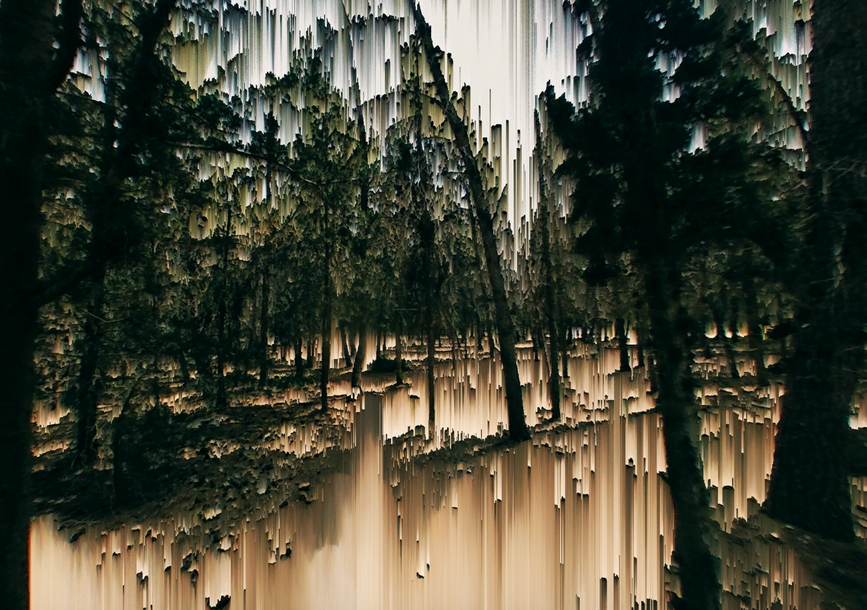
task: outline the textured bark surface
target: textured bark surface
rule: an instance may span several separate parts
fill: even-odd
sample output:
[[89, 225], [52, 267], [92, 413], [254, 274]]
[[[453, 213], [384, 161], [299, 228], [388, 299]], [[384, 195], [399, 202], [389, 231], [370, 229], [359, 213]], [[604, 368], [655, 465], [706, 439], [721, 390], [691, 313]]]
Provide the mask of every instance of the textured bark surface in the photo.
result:
[[45, 120], [53, 83], [50, 78], [52, 59], [51, 21], [54, 16], [55, 4], [44, 0], [4, 0], [0, 6], [0, 117], [0, 182], [3, 186], [2, 204], [3, 218], [0, 228], [0, 386], [4, 389], [0, 398], [0, 607], [10, 610], [26, 610], [29, 605], [28, 580], [28, 539], [30, 512], [31, 412], [33, 385], [32, 359], [37, 325], [37, 313], [28, 296], [35, 288], [39, 255], [40, 199], [44, 146], [46, 141]]
[[465, 174], [468, 182], [483, 249], [493, 299], [503, 372], [509, 422], [509, 436], [512, 440], [521, 441], [529, 438], [529, 431], [526, 425], [521, 384], [517, 364], [517, 356], [515, 346], [515, 329], [508, 301], [493, 223], [478, 166], [471, 149], [466, 126], [455, 110], [448, 87], [439, 64], [439, 56], [433, 44], [430, 27], [426, 22], [419, 6], [412, 3], [416, 24], [416, 33], [421, 39], [428, 65], [432, 74], [438, 98], [452, 130], [452, 135], [462, 158]]
[[666, 480], [670, 490], [674, 512], [674, 541], [672, 557], [679, 575], [681, 596], [671, 603], [676, 610], [712, 610], [720, 607], [721, 593], [717, 562], [710, 549], [711, 521], [708, 493], [704, 483], [699, 455], [693, 440], [697, 435], [696, 400], [692, 389], [693, 379], [690, 368], [692, 349], [679, 331], [680, 303], [679, 275], [672, 265], [665, 266], [661, 264], [646, 270], [644, 283], [649, 305], [650, 331], [658, 394], [656, 402], [662, 417], [666, 459]]
[[865, 323], [867, 316], [867, 124], [864, 113], [867, 106], [867, 4], [856, 0], [815, 0], [813, 7], [814, 50], [811, 59], [811, 118], [808, 169], [812, 221], [801, 265], [796, 334], [794, 353], [789, 361], [786, 381], [787, 391], [776, 441], [773, 471], [765, 509], [774, 517], [830, 538], [847, 541], [854, 538], [846, 452], [840, 447], [848, 432], [848, 417], [858, 375], [864, 368]]

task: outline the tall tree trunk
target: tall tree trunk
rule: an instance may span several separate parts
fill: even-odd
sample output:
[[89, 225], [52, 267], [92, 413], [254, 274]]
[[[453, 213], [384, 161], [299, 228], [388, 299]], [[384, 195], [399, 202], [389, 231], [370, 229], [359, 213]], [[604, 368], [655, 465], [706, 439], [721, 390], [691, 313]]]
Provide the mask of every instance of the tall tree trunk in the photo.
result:
[[332, 308], [331, 297], [330, 274], [326, 273], [325, 287], [323, 297], [323, 310], [321, 324], [322, 357], [320, 375], [321, 409], [323, 412], [327, 411], [328, 405], [328, 387], [331, 359], [331, 312]]
[[811, 122], [807, 144], [811, 226], [800, 267], [794, 350], [786, 375], [787, 390], [776, 440], [773, 468], [765, 510], [773, 517], [835, 540], [849, 541], [855, 538], [851, 505], [851, 492], [846, 468], [847, 452], [840, 450], [840, 442], [849, 432], [849, 412], [858, 377], [865, 367], [865, 323], [867, 319], [867, 181], [863, 169], [867, 160], [867, 123], [862, 119], [867, 102], [867, 38], [867, 4], [858, 0], [814, 0], [812, 18], [814, 49], [811, 55]]
[[645, 290], [649, 306], [652, 347], [655, 364], [654, 378], [658, 384], [657, 407], [662, 417], [666, 457], [666, 480], [670, 490], [674, 512], [674, 530], [673, 562], [677, 565], [682, 596], [675, 605], [676, 610], [712, 610], [720, 607], [721, 593], [716, 559], [710, 551], [712, 528], [708, 493], [705, 486], [699, 455], [693, 441], [697, 431], [697, 406], [692, 388], [693, 380], [690, 368], [692, 349], [678, 329], [681, 325], [679, 278], [675, 267], [657, 263], [645, 273]]
[[479, 169], [469, 143], [467, 127], [457, 113], [439, 63], [439, 56], [433, 44], [430, 27], [426, 22], [419, 6], [411, 1], [416, 23], [416, 32], [423, 45], [427, 62], [434, 80], [437, 96], [451, 127], [453, 137], [461, 156], [468, 181], [485, 257], [495, 310], [496, 322], [500, 343], [500, 355], [502, 363], [508, 415], [509, 437], [513, 440], [522, 441], [530, 438], [525, 418], [522, 390], [518, 369], [515, 342], [515, 329], [510, 309], [504, 281], [493, 222]]
[[230, 246], [231, 222], [231, 204], [227, 209], [227, 218], [225, 231], [222, 238], [222, 265], [220, 270], [219, 287], [217, 294], [219, 300], [218, 305], [217, 328], [217, 383], [215, 405], [217, 411], [224, 411], [227, 407], [227, 396], [225, 370], [226, 360], [226, 352], [228, 316], [228, 305], [227, 301], [229, 297], [228, 276], [228, 266]]
[[435, 400], [436, 396], [435, 379], [436, 349], [435, 342], [436, 338], [433, 321], [432, 306], [429, 305], [426, 309], [426, 342], [427, 352], [426, 365], [428, 392], [429, 415], [428, 424], [429, 437], [432, 438], [436, 430], [436, 419], [435, 415], [436, 409]]
[[262, 272], [260, 323], [260, 368], [259, 381], [260, 385], [264, 385], [268, 379], [269, 357], [268, 351], [269, 309], [269, 280], [267, 268], [264, 268]]
[[321, 409], [324, 414], [328, 408], [328, 387], [331, 359], [332, 301], [332, 289], [330, 271], [331, 266], [332, 248], [330, 235], [329, 212], [329, 202], [324, 200], [324, 261], [322, 318], [321, 322], [322, 350], [322, 356], [320, 380], [321, 404]]
[[615, 334], [617, 339], [620, 358], [619, 370], [622, 372], [627, 372], [631, 370], [631, 367], [628, 344], [628, 335], [624, 318], [616, 318], [615, 323]]
[[395, 372], [396, 376], [395, 383], [399, 385], [403, 384], [403, 377], [402, 364], [403, 360], [402, 339], [402, 327], [400, 313], [398, 313], [396, 336], [395, 361]]
[[359, 327], [359, 344], [355, 356], [352, 373], [352, 387], [361, 388], [360, 379], [366, 356], [367, 331], [366, 324], [362, 323]]
[[43, 0], [3, 0], [0, 9], [0, 114], [5, 119], [0, 122], [0, 182], [3, 186], [3, 220], [0, 224], [0, 366], [0, 458], [0, 561], [0, 607], [12, 610], [27, 610], [29, 606], [28, 562], [30, 510], [31, 422], [34, 377], [33, 370], [34, 343], [37, 332], [37, 311], [28, 298], [36, 285], [40, 246], [39, 242], [41, 189], [46, 139], [45, 116], [51, 93], [48, 81], [52, 48], [50, 30], [56, 2]]
[[299, 379], [303, 378], [304, 374], [304, 363], [302, 339], [300, 331], [296, 336], [294, 347], [294, 353], [296, 373], [296, 377]]
[[342, 344], [344, 361], [345, 361], [345, 366], [349, 367], [353, 366], [353, 360], [352, 355], [347, 337], [346, 329], [344, 324], [340, 323], [338, 326], [340, 334]]
[[307, 350], [306, 348], [307, 356], [305, 366], [306, 368], [313, 369], [315, 361], [315, 349], [316, 343], [315, 334], [309, 333], [307, 340]]
[[104, 301], [103, 272], [95, 278], [95, 295], [86, 318], [82, 340], [82, 355], [78, 378], [76, 397], [77, 422], [76, 435], [76, 456], [83, 468], [92, 468], [97, 456], [96, 435], [98, 396], [96, 379], [100, 352], [101, 336], [101, 323]]
[[557, 312], [559, 308], [557, 304], [550, 237], [550, 224], [553, 219], [553, 212], [547, 190], [547, 182], [543, 157], [541, 128], [538, 111], [534, 111], [534, 125], [536, 141], [535, 155], [537, 160], [537, 170], [539, 186], [540, 204], [537, 212], [538, 226], [541, 235], [542, 257], [546, 319], [550, 344], [548, 361], [549, 365], [549, 391], [552, 410], [552, 420], [557, 421], [561, 420], [561, 383], [559, 369], [560, 345], [557, 321]]

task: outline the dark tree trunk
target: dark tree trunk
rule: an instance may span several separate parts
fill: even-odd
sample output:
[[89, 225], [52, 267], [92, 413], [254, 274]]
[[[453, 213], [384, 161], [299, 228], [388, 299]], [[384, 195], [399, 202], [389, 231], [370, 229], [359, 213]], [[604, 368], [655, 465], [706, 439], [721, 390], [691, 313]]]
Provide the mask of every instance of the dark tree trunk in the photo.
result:
[[0, 114], [5, 119], [0, 122], [0, 182], [3, 186], [3, 220], [0, 224], [0, 366], [0, 458], [0, 585], [0, 607], [12, 610], [29, 610], [29, 548], [31, 445], [31, 421], [34, 377], [33, 372], [34, 341], [37, 331], [37, 311], [28, 298], [36, 285], [40, 246], [39, 240], [41, 193], [44, 148], [47, 134], [44, 126], [47, 106], [51, 92], [48, 81], [52, 48], [50, 30], [56, 3], [43, 0], [3, 0], [0, 9]]
[[400, 314], [398, 314], [398, 318], [396, 335], [395, 362], [395, 368], [396, 378], [395, 383], [399, 385], [403, 384], [403, 369], [402, 364], [403, 360], [402, 341], [402, 325], [400, 321]]
[[294, 353], [296, 373], [296, 377], [299, 379], [303, 378], [304, 374], [304, 362], [302, 340], [301, 334], [299, 332], [296, 336], [294, 347]]
[[362, 371], [365, 361], [366, 355], [367, 333], [366, 325], [362, 323], [359, 327], [359, 343], [356, 351], [352, 374], [352, 387], [361, 387], [360, 380]]
[[324, 200], [324, 242], [323, 297], [321, 326], [322, 346], [322, 356], [320, 382], [321, 402], [321, 411], [326, 413], [328, 406], [328, 387], [331, 359], [332, 304], [332, 285], [330, 273], [331, 269], [332, 247], [330, 232], [329, 201]]
[[77, 386], [76, 407], [77, 411], [76, 448], [77, 458], [83, 468], [92, 468], [97, 456], [96, 434], [98, 398], [97, 381], [97, 374], [102, 333], [101, 328], [101, 318], [103, 314], [104, 295], [103, 274], [99, 274], [95, 279], [94, 289], [96, 293], [85, 321], [84, 334], [82, 341], [82, 354]]
[[219, 295], [218, 313], [217, 360], [217, 383], [215, 404], [215, 408], [219, 411], [224, 410], [227, 405], [225, 367], [226, 320], [227, 316], [227, 306], [225, 292]]
[[269, 357], [268, 351], [269, 309], [269, 279], [267, 269], [262, 271], [262, 277], [260, 323], [260, 368], [259, 381], [260, 385], [264, 385], [268, 379]]
[[305, 366], [306, 368], [313, 369], [315, 361], [315, 347], [316, 341], [314, 335], [310, 334], [307, 340], [307, 356]]
[[436, 339], [431, 308], [428, 306], [426, 318], [426, 338], [427, 356], [426, 361], [428, 393], [429, 413], [428, 428], [431, 439], [436, 432], [436, 420], [435, 415], [436, 409], [435, 400], [436, 396], [435, 379], [436, 349], [435, 343]]
[[550, 344], [548, 352], [549, 378], [549, 392], [552, 411], [552, 421], [561, 420], [561, 382], [559, 370], [560, 344], [557, 320], [559, 307], [557, 303], [550, 234], [550, 225], [554, 216], [547, 190], [547, 183], [542, 146], [542, 135], [538, 112], [534, 112], [534, 126], [537, 145], [535, 153], [537, 160], [537, 169], [540, 198], [540, 205], [537, 214], [537, 222], [541, 238], [541, 254], [543, 270], [545, 309], [545, 316]]
[[330, 354], [330, 315], [328, 319], [323, 316], [322, 343], [322, 356], [320, 376], [321, 408], [323, 412], [327, 411], [328, 405], [328, 387], [331, 355]]
[[321, 324], [321, 349], [322, 355], [320, 377], [321, 409], [323, 412], [327, 411], [328, 405], [328, 387], [331, 359], [331, 298], [330, 273], [326, 272], [325, 287], [323, 293], [323, 310]]
[[867, 163], [867, 121], [862, 120], [867, 101], [867, 37], [867, 4], [858, 0], [814, 0], [812, 16], [814, 50], [811, 56], [811, 122], [807, 146], [811, 225], [801, 262], [796, 317], [798, 329], [794, 338], [794, 352], [786, 374], [787, 390], [777, 436], [771, 480], [765, 509], [771, 516], [829, 538], [850, 542], [855, 537], [851, 507], [851, 493], [846, 467], [847, 452], [840, 450], [840, 442], [849, 432], [848, 416], [859, 374], [864, 370], [867, 311], [867, 178], [860, 169]]
[[674, 509], [675, 533], [672, 559], [678, 570], [682, 596], [674, 606], [679, 610], [713, 610], [720, 607], [721, 593], [716, 559], [710, 551], [712, 528], [708, 494], [704, 481], [699, 455], [693, 440], [697, 430], [697, 406], [693, 390], [693, 380], [690, 368], [692, 348], [678, 330], [681, 326], [679, 274], [675, 265], [659, 261], [646, 271], [645, 286], [650, 316], [650, 330], [655, 367], [654, 376], [658, 385], [657, 407], [662, 417], [667, 469], [666, 476]]
[[350, 346], [347, 337], [345, 326], [342, 324], [337, 325], [339, 328], [343, 351], [343, 355], [346, 367], [349, 367], [353, 366], [353, 361], [352, 354], [350, 350]]
[[455, 110], [447, 84], [442, 72], [431, 35], [431, 31], [418, 5], [413, 3], [413, 8], [416, 24], [416, 32], [422, 42], [427, 62], [434, 80], [437, 96], [451, 127], [453, 137], [462, 158], [472, 197], [475, 215], [479, 227], [494, 305], [500, 347], [508, 414], [509, 436], [512, 440], [523, 441], [530, 437], [525, 418], [522, 390], [517, 363], [517, 354], [515, 346], [515, 331], [502, 272], [493, 221], [477, 164], [470, 145], [466, 126]]
[[623, 318], [616, 318], [615, 323], [615, 334], [617, 339], [620, 358], [620, 363], [619, 368], [620, 372], [627, 372], [631, 370], [631, 366], [628, 343], [628, 335], [625, 322]]

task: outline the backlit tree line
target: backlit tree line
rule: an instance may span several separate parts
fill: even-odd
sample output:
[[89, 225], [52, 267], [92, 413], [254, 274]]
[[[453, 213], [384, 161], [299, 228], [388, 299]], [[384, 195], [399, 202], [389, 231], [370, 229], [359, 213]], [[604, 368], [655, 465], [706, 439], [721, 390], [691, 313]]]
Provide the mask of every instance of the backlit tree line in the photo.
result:
[[[504, 244], [515, 238], [502, 227], [493, 162], [443, 73], [449, 59], [438, 49], [420, 7], [408, 2], [405, 19], [414, 28], [403, 53], [404, 78], [394, 92], [401, 112], [386, 133], [374, 133], [364, 111], [330, 84], [317, 48], [296, 49], [290, 70], [231, 98], [209, 81], [194, 91], [172, 64], [171, 20], [212, 10], [208, 3], [1, 0], [0, 16], [0, 169], [4, 190], [0, 243], [2, 417], [0, 447], [0, 598], [8, 608], [27, 608], [27, 540], [33, 403], [71, 409], [75, 428], [69, 468], [90, 469], [107, 454], [111, 426], [99, 412], [107, 403], [134, 417], [179, 394], [196, 407], [225, 412], [243, 396], [293, 387], [317, 388], [320, 411], [327, 415], [334, 368], [352, 371], [352, 386], [360, 386], [369, 339], [396, 338], [391, 359], [380, 353], [374, 363], [403, 381], [404, 351], [415, 345], [429, 382], [429, 430], [436, 430], [434, 382], [438, 344], [490, 340], [502, 367], [510, 439], [528, 440], [516, 344], [529, 337], [547, 362], [552, 421], [560, 420], [564, 366], [572, 342], [608, 339], [621, 350], [621, 371], [641, 366], [651, 379], [663, 425], [669, 486], [675, 511], [674, 561], [680, 572], [682, 609], [719, 608], [718, 561], [709, 550], [713, 526], [697, 448], [696, 360], [709, 352], [719, 355], [736, 378], [738, 353], [754, 359], [759, 384], [782, 378], [786, 391], [766, 509], [771, 516], [833, 540], [854, 540], [849, 483], [848, 416], [863, 373], [867, 291], [864, 82], [867, 7], [854, 0], [818, 0], [800, 9], [813, 30], [809, 118], [800, 113], [768, 68], [769, 58], [739, 2], [725, 1], [705, 19], [689, 0], [579, 0], [563, 5], [584, 27], [578, 58], [590, 85], [590, 97], [576, 107], [552, 87], [539, 93], [535, 116], [534, 213], [516, 274], [503, 261]], [[780, 123], [798, 128], [804, 149], [797, 153], [772, 146], [765, 134]], [[89, 78], [72, 70], [77, 57], [93, 62]], [[287, 117], [301, 132], [284, 140]], [[770, 371], [764, 355], [784, 356]]]

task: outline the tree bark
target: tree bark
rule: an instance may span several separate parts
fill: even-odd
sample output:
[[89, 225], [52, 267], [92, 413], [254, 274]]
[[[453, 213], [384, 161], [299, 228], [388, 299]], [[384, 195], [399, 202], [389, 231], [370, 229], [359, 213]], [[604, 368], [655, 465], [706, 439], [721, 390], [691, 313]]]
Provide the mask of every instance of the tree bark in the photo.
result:
[[679, 273], [676, 267], [657, 262], [645, 271], [645, 289], [649, 306], [651, 338], [658, 392], [656, 404], [662, 418], [666, 458], [666, 480], [670, 490], [674, 512], [675, 530], [672, 561], [677, 565], [682, 596], [672, 605], [678, 610], [712, 610], [720, 607], [721, 593], [716, 559], [710, 551], [712, 528], [708, 493], [705, 485], [699, 456], [693, 441], [697, 420], [696, 404], [690, 367], [692, 348], [677, 329], [681, 326]]
[[628, 336], [625, 321], [623, 318], [616, 318], [615, 323], [615, 333], [618, 343], [618, 345], [620, 360], [619, 368], [620, 372], [627, 372], [631, 370], [628, 342]]
[[259, 338], [260, 346], [260, 366], [259, 381], [260, 385], [264, 385], [267, 381], [269, 364], [268, 343], [269, 317], [269, 280], [267, 268], [264, 268], [262, 272], [260, 322], [260, 334]]
[[395, 362], [395, 373], [396, 377], [395, 382], [398, 385], [403, 384], [403, 377], [402, 364], [403, 360], [402, 339], [402, 325], [400, 319], [400, 312], [398, 312], [398, 317], [396, 335]]
[[0, 421], [0, 525], [0, 607], [16, 610], [27, 610], [29, 606], [28, 558], [29, 546], [31, 447], [31, 421], [34, 377], [32, 360], [37, 326], [37, 312], [27, 297], [36, 285], [38, 275], [41, 188], [46, 140], [45, 115], [52, 91], [48, 79], [52, 56], [51, 22], [56, 4], [45, 0], [4, 0], [0, 6], [0, 116], [5, 117], [0, 123], [0, 181], [3, 185], [3, 220], [0, 224], [0, 306], [3, 320], [0, 326]]
[[96, 379], [100, 352], [101, 336], [100, 318], [102, 317], [104, 300], [103, 273], [95, 278], [95, 289], [97, 293], [86, 317], [82, 342], [82, 355], [78, 378], [76, 403], [77, 417], [77, 436], [76, 449], [77, 457], [83, 468], [92, 468], [97, 456], [96, 431], [98, 408], [98, 395], [96, 385]]
[[352, 354], [350, 350], [350, 346], [347, 338], [346, 327], [341, 323], [338, 325], [342, 344], [344, 361], [345, 361], [345, 366], [349, 367], [353, 366], [353, 361]]
[[367, 330], [366, 326], [363, 322], [359, 327], [359, 344], [355, 356], [352, 373], [352, 387], [361, 388], [360, 379], [366, 356]]
[[849, 412], [858, 377], [865, 367], [865, 323], [867, 319], [867, 178], [863, 169], [867, 163], [867, 123], [862, 119], [867, 102], [867, 38], [867, 4], [856, 0], [814, 0], [812, 16], [814, 50], [811, 56], [811, 123], [807, 145], [811, 224], [800, 267], [794, 348], [786, 376], [787, 389], [777, 436], [771, 480], [765, 510], [773, 517], [831, 539], [849, 541], [855, 538], [851, 504], [851, 492], [846, 468], [847, 452], [840, 450], [840, 442], [849, 432]]
[[436, 339], [431, 308], [430, 304], [426, 309], [426, 338], [427, 356], [426, 360], [429, 412], [428, 425], [429, 437], [433, 438], [436, 430], [436, 407], [435, 402], [436, 396], [435, 379], [436, 347], [435, 343]]
[[296, 336], [294, 348], [294, 353], [296, 373], [296, 377], [299, 379], [303, 378], [304, 374], [304, 363], [302, 339], [300, 332]]
[[515, 343], [515, 329], [506, 292], [493, 222], [488, 206], [479, 169], [471, 149], [466, 126], [455, 110], [448, 87], [439, 64], [438, 54], [433, 44], [430, 27], [426, 22], [419, 6], [411, 0], [416, 24], [416, 32], [423, 45], [427, 62], [432, 74], [438, 98], [451, 127], [454, 140], [461, 155], [473, 203], [476, 218], [478, 222], [495, 310], [496, 322], [500, 343], [500, 354], [503, 370], [508, 415], [509, 437], [517, 442], [530, 439], [525, 417], [521, 384], [518, 370]]
[[548, 357], [549, 371], [549, 391], [552, 410], [552, 420], [558, 422], [561, 418], [561, 383], [559, 370], [560, 346], [557, 319], [558, 305], [556, 295], [552, 255], [550, 240], [550, 225], [552, 221], [553, 213], [547, 190], [547, 184], [543, 159], [541, 127], [538, 112], [534, 112], [534, 128], [535, 126], [537, 169], [539, 185], [540, 204], [537, 213], [538, 225], [541, 236], [545, 307], [548, 332], [550, 344]]

